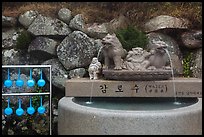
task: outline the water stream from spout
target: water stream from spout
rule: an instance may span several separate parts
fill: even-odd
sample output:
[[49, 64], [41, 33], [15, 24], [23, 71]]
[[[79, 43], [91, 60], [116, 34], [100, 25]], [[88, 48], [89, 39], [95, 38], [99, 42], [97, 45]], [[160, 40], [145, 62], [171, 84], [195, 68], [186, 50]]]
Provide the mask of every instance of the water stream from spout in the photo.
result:
[[93, 83], [94, 83], [92, 79], [91, 90], [90, 97], [89, 101], [86, 102], [86, 104], [92, 104], [93, 103], [92, 100], [93, 87]]
[[175, 80], [174, 75], [173, 66], [172, 59], [168, 50], [166, 48], [164, 49], [168, 56], [169, 57], [171, 70], [172, 76], [172, 80], [174, 95], [174, 103], [175, 105], [179, 105], [181, 103], [177, 101], [176, 95], [175, 84]]
[[99, 58], [101, 51], [103, 47], [104, 46], [101, 46], [98, 52], [97, 57], [99, 61]]
[[[86, 104], [92, 104], [93, 103], [92, 100], [93, 89], [93, 85], [94, 83], [92, 79], [91, 82], [92, 80], [91, 89], [90, 97], [89, 101], [86, 102]], [[98, 61], [99, 59], [99, 58], [101, 51], [103, 47], [101, 46], [99, 50], [97, 56]]]

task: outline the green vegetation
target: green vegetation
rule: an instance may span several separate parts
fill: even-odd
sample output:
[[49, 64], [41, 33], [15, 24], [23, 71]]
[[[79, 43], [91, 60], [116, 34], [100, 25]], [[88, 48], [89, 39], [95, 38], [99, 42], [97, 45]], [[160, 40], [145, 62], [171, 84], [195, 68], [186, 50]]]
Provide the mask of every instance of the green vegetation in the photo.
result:
[[188, 52], [185, 56], [183, 60], [183, 73], [184, 77], [191, 77], [192, 75], [191, 65], [192, 63], [192, 54], [193, 56], [192, 52]]
[[[32, 99], [32, 105], [37, 111], [37, 109], [40, 105], [40, 96], [33, 96]], [[34, 87], [34, 91], [33, 92], [37, 93], [48, 92], [50, 92], [41, 87], [38, 87], [36, 84]], [[44, 95], [43, 98], [43, 102], [45, 102], [45, 100], [49, 100], [49, 96], [48, 95]]]
[[32, 40], [32, 37], [30, 33], [25, 30], [21, 32], [17, 38], [16, 47], [18, 49], [23, 49], [21, 50], [26, 49], [27, 49], [29, 45]]
[[118, 30], [116, 33], [116, 35], [122, 44], [123, 48], [127, 50], [127, 51], [132, 50], [132, 48], [136, 47], [140, 47], [144, 49], [145, 49], [147, 44], [148, 44], [148, 39], [146, 35], [142, 32], [137, 29], [138, 28], [131, 26], [126, 27], [128, 28]]

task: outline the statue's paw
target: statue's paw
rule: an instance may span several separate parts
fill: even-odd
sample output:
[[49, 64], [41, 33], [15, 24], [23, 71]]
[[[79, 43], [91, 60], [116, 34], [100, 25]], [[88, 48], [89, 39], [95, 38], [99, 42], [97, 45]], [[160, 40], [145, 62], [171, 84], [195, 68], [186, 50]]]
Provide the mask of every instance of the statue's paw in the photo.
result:
[[122, 67], [114, 67], [114, 70], [122, 70]]
[[92, 78], [95, 80], [96, 80], [99, 78], [97, 77]]
[[163, 69], [167, 70], [171, 70], [171, 67], [169, 66], [164, 66]]
[[150, 70], [155, 70], [157, 68], [155, 66], [151, 66], [146, 69]]
[[109, 66], [105, 65], [101, 68], [106, 69], [108, 69], [108, 67]]

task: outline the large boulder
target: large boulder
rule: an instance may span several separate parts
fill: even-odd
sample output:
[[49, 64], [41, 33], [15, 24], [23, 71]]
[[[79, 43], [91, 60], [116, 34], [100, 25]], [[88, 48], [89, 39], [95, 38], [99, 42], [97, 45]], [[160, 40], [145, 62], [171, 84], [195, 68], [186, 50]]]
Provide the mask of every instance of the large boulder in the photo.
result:
[[[171, 61], [172, 61], [173, 68], [175, 75], [182, 75], [183, 73], [183, 68], [182, 63], [183, 57], [181, 52], [179, 48], [179, 46], [175, 40], [169, 36], [165, 34], [153, 32], [152, 32], [148, 34], [147, 35], [147, 36], [149, 40], [148, 44], [147, 45], [147, 50], [152, 50], [150, 49], [156, 48], [154, 47], [158, 45], [155, 45], [155, 41], [160, 41], [164, 42], [167, 46], [167, 50], [168, 52], [166, 55], [167, 58], [168, 57], [168, 53], [169, 53], [169, 55], [171, 59], [168, 60]], [[170, 61], [169, 64], [170, 66]]]
[[90, 25], [90, 24], [85, 25], [85, 27], [84, 32], [91, 37], [97, 39], [101, 39], [105, 37], [108, 33], [108, 31], [105, 24], [104, 23], [102, 24], [94, 23]]
[[93, 57], [96, 56], [97, 52], [97, 48], [95, 45], [95, 41], [91, 38], [90, 38], [84, 33], [80, 31], [75, 31], [68, 36], [61, 42], [57, 48], [57, 55], [59, 59], [59, 60], [67, 70], [72, 70], [70, 69], [81, 67], [85, 67], [89, 65]]
[[200, 48], [196, 50], [193, 52], [192, 63], [193, 61], [192, 68], [193, 77], [194, 77], [203, 79], [202, 78], [202, 48]]
[[85, 68], [77, 68], [69, 71], [69, 76], [71, 79], [76, 78], [83, 78], [86, 73], [86, 72]]
[[67, 36], [67, 35], [72, 32], [71, 31], [68, 25], [60, 20], [58, 19], [52, 19], [51, 17], [47, 17], [40, 15], [39, 14], [35, 20], [34, 20], [30, 26], [29, 25], [28, 31], [35, 36], [44, 36], [61, 37], [59, 36], [63, 37]]
[[184, 46], [190, 49], [194, 49], [202, 47], [202, 30], [190, 30], [192, 31], [185, 32], [181, 35], [181, 39], [183, 43]]
[[56, 58], [57, 57], [56, 50], [57, 45], [57, 41], [54, 40], [46, 37], [40, 37], [42, 36], [35, 38], [30, 44], [28, 50], [29, 53], [33, 56], [39, 59], [40, 60], [44, 60], [44, 61], [52, 58]]
[[3, 31], [2, 29], [2, 47], [3, 49], [7, 49], [14, 48], [16, 46], [17, 40], [17, 39], [19, 35], [23, 30], [24, 29], [18, 29], [10, 28], [12, 29], [7, 29]]
[[2, 65], [20, 65], [39, 64], [40, 62], [40, 60], [37, 60], [33, 58], [27, 53], [24, 51], [22, 51], [14, 49], [4, 49], [6, 50], [2, 50]]
[[2, 16], [2, 27], [15, 27], [17, 24], [17, 19], [13, 17]]
[[104, 23], [107, 28], [108, 32], [112, 33], [117, 31], [119, 29], [123, 29], [127, 27], [129, 25], [130, 25], [129, 21], [130, 23], [129, 19], [122, 14], [120, 14], [118, 18], [115, 18], [110, 21], [111, 22], [105, 23]]
[[[51, 59], [46, 61], [41, 64], [44, 65], [51, 65], [52, 77], [52, 84], [56, 87], [62, 90], [63, 92], [65, 88], [65, 81], [66, 81], [68, 77], [68, 73], [63, 66], [59, 61], [59, 60], [55, 58], [56, 59]], [[45, 74], [48, 81], [50, 81], [50, 72], [47, 70], [46, 70], [42, 72], [46, 73]]]
[[182, 18], [178, 18], [166, 15], [162, 15], [155, 17], [150, 20], [144, 24], [144, 31], [148, 33], [154, 31], [156, 31], [162, 29], [171, 28], [184, 29], [188, 29], [190, 25], [190, 24], [189, 20]]

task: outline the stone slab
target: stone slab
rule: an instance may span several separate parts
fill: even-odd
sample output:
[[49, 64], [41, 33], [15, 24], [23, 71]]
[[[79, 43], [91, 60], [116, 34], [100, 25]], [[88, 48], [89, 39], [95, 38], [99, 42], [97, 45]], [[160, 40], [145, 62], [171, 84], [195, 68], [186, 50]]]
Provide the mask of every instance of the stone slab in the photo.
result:
[[[82, 78], [78, 79], [70, 79], [65, 82], [65, 96], [70, 97], [202, 97], [202, 79], [194, 78], [175, 78], [173, 83], [172, 79], [167, 80], [153, 81], [125, 81], [105, 80], [101, 79], [97, 80], [91, 80], [87, 78]], [[175, 90], [174, 92], [174, 88], [175, 86]]]
[[119, 71], [115, 70], [111, 70], [107, 69], [109, 70], [103, 70], [102, 73], [104, 74], [104, 78], [108, 80], [114, 80], [131, 81], [139, 81], [137, 80], [144, 81], [161, 80], [165, 80], [170, 79], [172, 74], [171, 70], [158, 69], [154, 70], [149, 70], [141, 71], [143, 70], [138, 71], [122, 70]]

